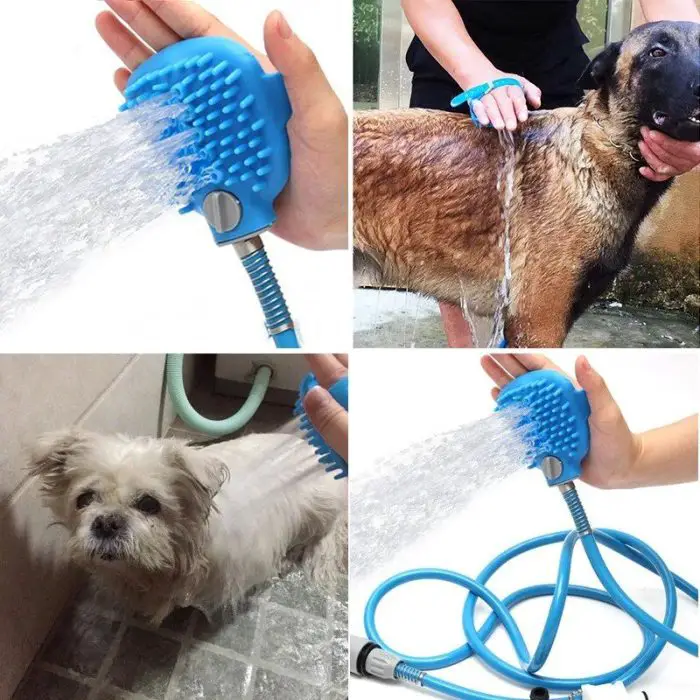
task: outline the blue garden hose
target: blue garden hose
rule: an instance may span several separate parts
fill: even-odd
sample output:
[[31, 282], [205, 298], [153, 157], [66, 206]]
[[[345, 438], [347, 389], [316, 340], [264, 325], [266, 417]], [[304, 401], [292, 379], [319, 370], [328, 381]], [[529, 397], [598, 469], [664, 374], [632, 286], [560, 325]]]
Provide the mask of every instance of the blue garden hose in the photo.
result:
[[192, 406], [187, 397], [183, 374], [184, 354], [169, 354], [166, 358], [166, 381], [169, 395], [178, 416], [191, 428], [199, 432], [216, 437], [229, 435], [241, 429], [252, 419], [265, 397], [272, 375], [272, 369], [267, 366], [261, 366], [257, 368], [248, 398], [237, 412], [228, 418], [219, 420], [214, 420], [204, 417]]
[[[575, 524], [575, 529], [541, 536], [522, 542], [499, 555], [474, 579], [453, 571], [438, 569], [416, 569], [396, 575], [382, 583], [371, 595], [365, 608], [364, 623], [369, 642], [356, 641], [351, 663], [356, 663], [355, 673], [409, 682], [461, 700], [522, 700], [487, 694], [445, 681], [427, 672], [449, 667], [476, 656], [495, 673], [517, 685], [533, 689], [532, 697], [549, 697], [548, 691], [568, 694], [561, 698], [584, 698], [591, 687], [621, 684], [626, 687], [638, 680], [653, 665], [667, 643], [697, 657], [699, 645], [674, 630], [678, 604], [677, 589], [698, 602], [698, 589], [669, 570], [659, 555], [648, 545], [629, 534], [609, 529], [592, 530], [574, 484], [575, 465], [588, 451], [588, 434], [579, 421], [589, 412], [584, 393], [574, 389], [562, 375], [544, 371], [529, 373], [509, 384], [499, 397], [499, 404], [528, 406], [531, 412], [522, 421], [534, 420], [532, 458], [544, 456], [558, 462], [558, 470], [549, 462], [544, 470], [550, 485], [558, 485]], [[628, 663], [607, 673], [581, 678], [554, 678], [539, 674], [552, 649], [568, 596], [581, 597], [615, 606], [630, 615], [640, 627], [644, 639], [641, 651]], [[392, 649], [381, 638], [375, 620], [378, 605], [386, 594], [401, 585], [415, 580], [437, 580], [452, 583], [469, 591], [461, 618], [466, 643], [450, 652], [428, 657], [412, 657]], [[521, 554], [555, 543], [563, 543], [556, 583], [525, 587], [500, 600], [487, 586], [488, 581], [502, 566]], [[664, 587], [666, 606], [663, 621], [656, 620], [630, 599], [615, 581], [601, 554], [599, 545], [603, 545], [660, 577]], [[510, 610], [524, 601], [540, 597], [552, 597], [550, 608], [535, 653], [530, 652]], [[569, 584], [573, 552], [579, 540], [603, 589], [597, 589]], [[503, 625], [516, 653], [519, 667], [500, 658], [485, 645], [499, 625]], [[474, 621], [477, 599], [483, 600], [494, 612], [478, 630]], [[561, 429], [562, 422], [574, 427], [568, 433]], [[558, 415], [556, 426], [551, 418]], [[562, 482], [561, 473], [569, 476]]]

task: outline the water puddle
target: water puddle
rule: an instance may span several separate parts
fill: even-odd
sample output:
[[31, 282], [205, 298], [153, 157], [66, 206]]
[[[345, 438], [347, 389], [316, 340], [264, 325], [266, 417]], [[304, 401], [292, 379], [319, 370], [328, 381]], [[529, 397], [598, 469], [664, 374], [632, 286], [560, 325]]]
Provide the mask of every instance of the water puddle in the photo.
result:
[[[574, 325], [565, 342], [565, 347], [599, 347], [696, 348], [700, 346], [700, 337], [696, 320], [682, 312], [630, 306], [613, 306], [606, 302], [599, 302], [590, 307]], [[402, 340], [401, 309], [403, 305], [403, 293], [395, 290], [381, 290], [381, 311], [377, 317], [372, 311], [375, 307], [377, 290], [355, 290], [355, 308], [354, 347], [401, 347]], [[421, 348], [433, 348], [446, 347], [447, 343], [437, 302], [431, 299], [412, 294], [416, 301], [416, 327], [413, 336], [413, 346]], [[482, 335], [488, 332], [489, 320], [473, 316], [472, 321]]]
[[109, 122], [63, 137], [52, 143], [0, 158], [0, 270], [0, 326], [13, 318], [22, 307], [36, 300], [54, 285], [66, 280], [88, 255], [114, 241], [122, 241], [167, 211], [185, 205], [195, 188], [192, 164], [195, 160], [194, 133], [181, 133], [159, 141], [159, 137], [184, 108], [148, 102], [138, 109], [120, 114]]

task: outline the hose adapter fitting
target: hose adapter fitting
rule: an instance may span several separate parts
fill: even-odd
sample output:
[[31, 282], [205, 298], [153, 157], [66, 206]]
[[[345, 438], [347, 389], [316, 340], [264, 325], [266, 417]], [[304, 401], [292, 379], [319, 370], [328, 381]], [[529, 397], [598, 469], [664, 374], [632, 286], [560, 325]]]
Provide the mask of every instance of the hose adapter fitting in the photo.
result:
[[590, 437], [588, 422], [590, 407], [585, 392], [577, 389], [565, 375], [553, 370], [536, 370], [517, 377], [501, 390], [497, 400], [497, 412], [509, 407], [520, 408], [524, 414], [519, 422], [519, 427], [526, 429], [525, 438], [529, 445], [530, 468], [540, 466], [550, 486], [556, 486], [578, 479], [581, 473], [581, 463], [589, 451]]

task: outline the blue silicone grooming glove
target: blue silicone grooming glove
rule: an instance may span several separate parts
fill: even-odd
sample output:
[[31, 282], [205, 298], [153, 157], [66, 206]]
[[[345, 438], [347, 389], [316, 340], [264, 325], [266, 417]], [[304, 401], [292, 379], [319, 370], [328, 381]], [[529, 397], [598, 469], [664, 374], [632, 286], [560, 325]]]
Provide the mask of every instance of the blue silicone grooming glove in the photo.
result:
[[582, 463], [589, 451], [590, 437], [588, 422], [590, 407], [584, 390], [577, 390], [571, 381], [561, 373], [551, 370], [536, 370], [519, 376], [502, 389], [498, 397], [496, 410], [500, 411], [507, 407], [521, 408], [524, 412], [519, 425], [527, 428], [526, 436], [530, 449], [530, 467], [542, 467], [550, 487], [580, 478]]
[[473, 110], [472, 105], [473, 101], [481, 99], [493, 90], [501, 87], [514, 86], [522, 87], [521, 83], [515, 78], [501, 78], [496, 80], [478, 85], [457, 95], [450, 103], [451, 107], [455, 108], [460, 106], [466, 102], [469, 108], [472, 121], [477, 127], [481, 125]]

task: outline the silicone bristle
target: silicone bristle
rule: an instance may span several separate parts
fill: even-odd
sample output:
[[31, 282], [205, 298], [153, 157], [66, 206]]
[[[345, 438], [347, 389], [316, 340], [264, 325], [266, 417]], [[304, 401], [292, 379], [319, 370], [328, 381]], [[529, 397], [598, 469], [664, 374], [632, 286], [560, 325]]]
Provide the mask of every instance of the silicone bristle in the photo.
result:
[[[156, 97], [165, 98], [168, 104], [181, 103], [189, 108], [174, 120], [175, 126], [169, 126], [168, 136], [191, 129], [196, 131], [199, 156], [201, 160], [194, 164], [193, 173], [205, 175], [209, 182], [224, 182], [229, 186], [244, 184], [257, 194], [264, 192], [273, 174], [273, 165], [268, 162], [274, 155], [274, 147], [265, 143], [266, 120], [258, 110], [259, 101], [253, 93], [243, 71], [226, 60], [217, 60], [212, 52], [190, 57], [141, 76], [128, 86], [125, 92], [126, 102], [121, 109], [130, 109]], [[248, 141], [252, 132], [257, 133], [253, 143]], [[232, 179], [231, 174], [240, 170], [241, 174]]]
[[299, 426], [308, 444], [313, 447], [321, 465], [324, 466], [325, 470], [328, 474], [335, 472], [334, 477], [337, 480], [348, 477], [348, 471], [347, 466], [338, 455], [330, 449], [323, 439], [313, 426], [304, 410], [301, 399], [297, 399], [293, 413], [299, 417]]

